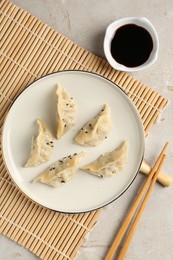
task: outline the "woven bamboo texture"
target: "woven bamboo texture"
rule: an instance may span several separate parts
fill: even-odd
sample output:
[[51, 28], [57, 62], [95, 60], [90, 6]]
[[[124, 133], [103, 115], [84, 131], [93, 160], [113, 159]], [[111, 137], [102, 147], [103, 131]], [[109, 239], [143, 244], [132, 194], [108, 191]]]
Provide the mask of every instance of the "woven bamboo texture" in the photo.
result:
[[[4, 119], [9, 107], [16, 97], [25, 87], [36, 79], [49, 73], [64, 70], [83, 70], [95, 72], [105, 77], [119, 85], [129, 96], [136, 106], [141, 116], [145, 132], [147, 134], [155, 120], [166, 104], [167, 100], [151, 88], [124, 72], [116, 71], [103, 59], [85, 50], [67, 38], [58, 33], [35, 17], [6, 0], [0, 1], [0, 55], [1, 82], [0, 89], [0, 129], [2, 129]], [[83, 214], [65, 214], [59, 213], [43, 208], [32, 201], [19, 191], [11, 180], [3, 162], [2, 152], [0, 149], [0, 232], [31, 251], [42, 259], [73, 259], [84, 240], [85, 235], [91, 230], [97, 220], [101, 210]]]

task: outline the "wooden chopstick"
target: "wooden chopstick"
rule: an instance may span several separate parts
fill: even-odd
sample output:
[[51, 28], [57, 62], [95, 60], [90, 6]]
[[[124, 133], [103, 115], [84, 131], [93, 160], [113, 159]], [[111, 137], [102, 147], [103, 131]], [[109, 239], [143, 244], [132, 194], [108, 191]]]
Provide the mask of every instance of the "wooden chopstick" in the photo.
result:
[[144, 195], [148, 186], [160, 163], [168, 145], [168, 143], [166, 143], [159, 156], [156, 162], [146, 180], [135, 201], [132, 206], [121, 226], [118, 233], [113, 242], [112, 245], [107, 254], [105, 260], [111, 260], [118, 247], [129, 225], [142, 199], [142, 198]]
[[156, 183], [157, 177], [164, 162], [166, 155], [163, 155], [162, 159], [159, 165], [158, 169], [155, 173], [150, 185], [147, 192], [145, 197], [134, 220], [129, 232], [126, 238], [123, 246], [117, 258], [117, 260], [123, 260], [127, 251], [131, 241], [135, 232], [140, 219], [151, 194], [153, 188], [155, 183]]

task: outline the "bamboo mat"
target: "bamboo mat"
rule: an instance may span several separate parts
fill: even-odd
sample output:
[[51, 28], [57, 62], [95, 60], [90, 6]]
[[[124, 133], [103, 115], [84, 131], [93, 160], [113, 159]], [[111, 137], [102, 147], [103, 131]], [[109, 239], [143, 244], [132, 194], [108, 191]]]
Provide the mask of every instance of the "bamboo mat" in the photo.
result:
[[[129, 96], [136, 106], [141, 116], [146, 134], [168, 101], [151, 88], [124, 72], [117, 71], [110, 67], [106, 61], [85, 50], [70, 40], [58, 33], [35, 17], [6, 0], [0, 1], [0, 20], [1, 32], [0, 36], [1, 70], [0, 103], [0, 127], [2, 131], [3, 120], [10, 105], [18, 94], [29, 84], [38, 78], [49, 73], [62, 70], [83, 70], [95, 72], [105, 77], [119, 85]], [[15, 187], [8, 174], [3, 162], [1, 149], [0, 152], [0, 232], [31, 251], [42, 259], [73, 259], [84, 240], [85, 235], [91, 230], [97, 220], [101, 210], [83, 214], [64, 214], [55, 212], [41, 207], [30, 200]]]

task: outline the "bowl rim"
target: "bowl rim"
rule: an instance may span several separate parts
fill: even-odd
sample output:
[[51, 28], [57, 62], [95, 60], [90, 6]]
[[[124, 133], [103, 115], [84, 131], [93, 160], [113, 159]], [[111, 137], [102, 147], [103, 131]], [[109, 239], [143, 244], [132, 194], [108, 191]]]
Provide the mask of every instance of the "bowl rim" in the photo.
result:
[[[115, 69], [128, 72], [137, 71], [143, 70], [143, 69], [147, 68], [156, 62], [158, 56], [159, 48], [159, 41], [157, 33], [155, 28], [151, 22], [145, 17], [140, 16], [138, 17], [128, 17], [119, 19], [115, 21], [108, 25], [106, 29], [103, 45], [104, 53], [109, 64]], [[115, 60], [112, 56], [110, 49], [111, 41], [117, 29], [124, 25], [128, 24], [131, 23], [142, 27], [146, 29], [150, 34], [152, 38], [153, 42], [153, 49], [147, 61], [144, 63], [138, 66], [134, 67], [128, 67], [115, 61]]]

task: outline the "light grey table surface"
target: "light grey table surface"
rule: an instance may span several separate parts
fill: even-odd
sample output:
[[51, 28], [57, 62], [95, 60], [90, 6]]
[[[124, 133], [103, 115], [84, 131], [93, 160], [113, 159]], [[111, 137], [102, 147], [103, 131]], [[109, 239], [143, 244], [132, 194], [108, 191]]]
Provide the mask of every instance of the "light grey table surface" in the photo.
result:
[[[66, 36], [81, 46], [97, 55], [104, 57], [103, 48], [103, 40], [105, 30], [109, 23], [117, 19], [130, 16], [145, 16], [153, 23], [158, 33], [160, 45], [159, 56], [157, 62], [151, 67], [143, 71], [131, 74], [138, 79], [151, 86], [165, 97], [169, 99], [169, 104], [154, 125], [146, 139], [146, 146], [145, 157], [151, 165], [166, 141], [170, 143], [167, 154], [167, 158], [164, 167], [164, 171], [168, 174], [173, 176], [173, 69], [173, 0], [123, 0], [119, 1], [113, 0], [90, 0], [86, 1], [82, 0], [35, 0], [31, 1], [27, 0], [13, 0], [12, 2], [36, 16], [59, 32]], [[125, 259], [130, 260], [173, 260], [173, 186], [165, 188], [156, 183], [154, 191], [145, 210]], [[134, 182], [124, 195], [104, 209], [99, 219], [98, 223], [80, 249], [77, 260], [95, 260], [104, 259], [105, 254], [109, 248], [121, 222], [145, 178], [145, 177], [139, 174]], [[9, 260], [18, 259], [27, 260], [38, 259], [33, 254], [2, 235], [0, 235], [0, 259], [5, 260]]]

